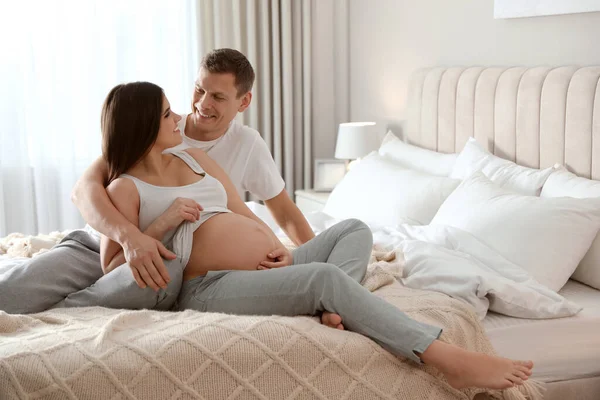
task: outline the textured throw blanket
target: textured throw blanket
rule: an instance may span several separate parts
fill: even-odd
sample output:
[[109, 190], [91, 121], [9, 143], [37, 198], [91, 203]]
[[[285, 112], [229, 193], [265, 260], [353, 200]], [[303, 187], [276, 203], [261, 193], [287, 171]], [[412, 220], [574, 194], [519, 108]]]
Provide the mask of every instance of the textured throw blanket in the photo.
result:
[[[0, 312], [0, 399], [44, 398], [51, 399], [293, 399], [411, 399], [432, 400], [469, 399], [486, 391], [488, 398], [511, 400], [542, 399], [540, 387], [531, 381], [522, 387], [501, 392], [469, 389], [459, 391], [450, 387], [435, 369], [395, 357], [364, 336], [351, 332], [335, 330], [321, 325], [315, 317], [237, 316], [216, 313], [186, 312], [131, 311], [94, 308], [59, 309], [31, 315], [10, 315]], [[493, 349], [472, 309], [464, 303], [442, 294], [405, 288], [394, 278], [401, 272], [402, 256], [393, 252], [386, 254], [374, 251], [364, 285], [414, 318], [444, 328], [442, 340], [476, 351], [492, 354]]]

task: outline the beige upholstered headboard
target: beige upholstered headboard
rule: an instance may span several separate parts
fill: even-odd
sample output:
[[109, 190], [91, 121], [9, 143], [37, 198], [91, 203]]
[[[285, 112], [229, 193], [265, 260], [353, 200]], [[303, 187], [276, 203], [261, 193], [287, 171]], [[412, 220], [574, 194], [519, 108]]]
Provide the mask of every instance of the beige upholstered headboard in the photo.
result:
[[565, 164], [574, 174], [600, 180], [600, 67], [539, 67], [534, 68], [516, 67], [488, 68], [482, 67], [454, 68], [430, 68], [417, 71], [412, 77], [408, 95], [407, 122], [405, 136], [410, 143], [441, 152], [461, 151], [468, 137], [473, 136], [495, 154], [529, 167], [542, 168], [558, 163]]

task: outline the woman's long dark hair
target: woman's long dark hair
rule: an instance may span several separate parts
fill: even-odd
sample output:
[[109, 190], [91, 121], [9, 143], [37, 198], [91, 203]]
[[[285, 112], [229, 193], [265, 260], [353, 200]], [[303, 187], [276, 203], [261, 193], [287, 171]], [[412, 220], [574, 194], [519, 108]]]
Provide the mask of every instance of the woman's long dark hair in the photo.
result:
[[104, 102], [101, 116], [102, 150], [103, 156], [108, 165], [108, 180], [107, 184], [132, 167], [144, 157], [156, 141], [159, 131], [163, 100], [163, 89], [156, 85], [148, 82], [135, 82], [118, 85], [113, 88], [107, 96]]

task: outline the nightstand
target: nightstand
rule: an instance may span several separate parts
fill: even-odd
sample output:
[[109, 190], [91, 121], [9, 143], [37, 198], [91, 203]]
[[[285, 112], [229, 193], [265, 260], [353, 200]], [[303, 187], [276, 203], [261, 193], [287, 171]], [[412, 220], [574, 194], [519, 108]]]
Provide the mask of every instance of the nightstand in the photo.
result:
[[321, 211], [324, 207], [329, 197], [330, 192], [317, 192], [313, 190], [296, 190], [295, 193], [296, 204], [302, 213], [305, 214], [317, 211]]

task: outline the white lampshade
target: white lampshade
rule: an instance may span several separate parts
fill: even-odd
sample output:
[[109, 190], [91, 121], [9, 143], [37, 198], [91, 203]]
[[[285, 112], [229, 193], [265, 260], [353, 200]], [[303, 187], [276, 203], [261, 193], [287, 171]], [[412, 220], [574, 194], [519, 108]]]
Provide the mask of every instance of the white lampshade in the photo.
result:
[[357, 159], [367, 155], [371, 152], [378, 149], [379, 145], [379, 140], [375, 128], [376, 122], [355, 122], [351, 123], [343, 123], [339, 125], [335, 154], [335, 158], [342, 159]]

